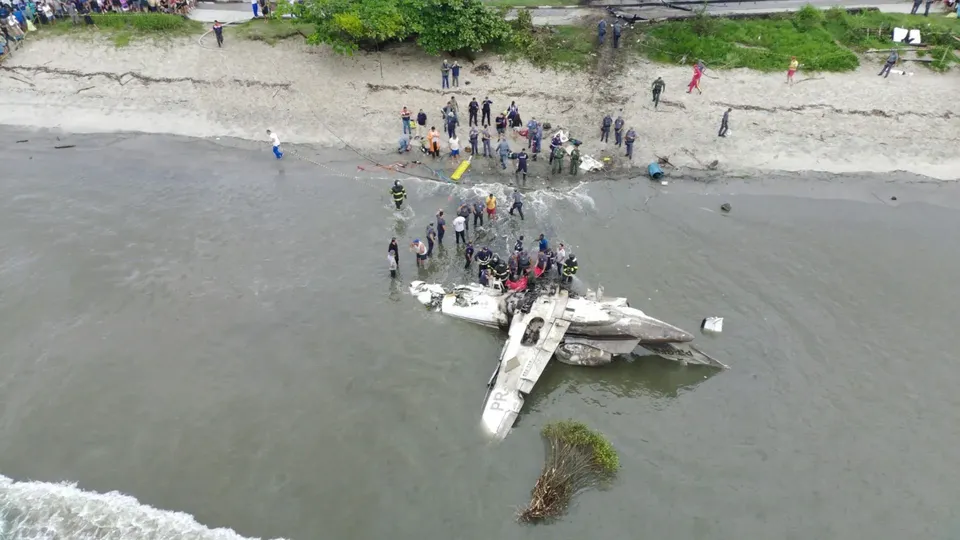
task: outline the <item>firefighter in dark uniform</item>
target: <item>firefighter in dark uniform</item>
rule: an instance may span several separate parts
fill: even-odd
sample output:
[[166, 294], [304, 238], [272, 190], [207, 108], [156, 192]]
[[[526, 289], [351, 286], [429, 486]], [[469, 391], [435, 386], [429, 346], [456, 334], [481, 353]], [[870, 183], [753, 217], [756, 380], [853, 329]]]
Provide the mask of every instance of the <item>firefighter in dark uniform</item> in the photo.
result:
[[502, 283], [506, 281], [509, 276], [509, 268], [506, 262], [502, 260], [494, 253], [492, 260], [492, 266], [494, 278]]
[[399, 180], [396, 180], [390, 191], [397, 210], [401, 209], [403, 202], [406, 199], [407, 195], [405, 188], [402, 185]]
[[571, 283], [573, 278], [578, 270], [578, 264], [575, 255], [571, 253], [564, 262], [563, 271], [562, 283], [569, 284]]

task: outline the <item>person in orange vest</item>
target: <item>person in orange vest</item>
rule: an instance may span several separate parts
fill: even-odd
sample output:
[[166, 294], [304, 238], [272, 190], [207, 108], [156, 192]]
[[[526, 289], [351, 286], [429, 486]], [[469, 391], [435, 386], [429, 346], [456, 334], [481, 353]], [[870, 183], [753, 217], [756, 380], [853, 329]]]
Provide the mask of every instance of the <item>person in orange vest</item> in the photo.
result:
[[439, 158], [440, 152], [440, 136], [435, 126], [432, 126], [430, 132], [428, 133], [429, 149], [429, 153], [435, 158]]

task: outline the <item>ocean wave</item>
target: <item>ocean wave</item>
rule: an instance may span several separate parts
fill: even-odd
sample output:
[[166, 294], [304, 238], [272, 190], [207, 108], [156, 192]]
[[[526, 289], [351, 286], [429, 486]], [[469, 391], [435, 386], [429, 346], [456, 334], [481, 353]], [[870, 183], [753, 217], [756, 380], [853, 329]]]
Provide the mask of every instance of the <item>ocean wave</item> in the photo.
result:
[[0, 540], [179, 540], [188, 538], [194, 540], [248, 540], [231, 529], [223, 528], [211, 529], [197, 522], [194, 517], [186, 513], [162, 510], [140, 503], [136, 498], [116, 491], [103, 494], [79, 489], [75, 484], [19, 481], [0, 475]]

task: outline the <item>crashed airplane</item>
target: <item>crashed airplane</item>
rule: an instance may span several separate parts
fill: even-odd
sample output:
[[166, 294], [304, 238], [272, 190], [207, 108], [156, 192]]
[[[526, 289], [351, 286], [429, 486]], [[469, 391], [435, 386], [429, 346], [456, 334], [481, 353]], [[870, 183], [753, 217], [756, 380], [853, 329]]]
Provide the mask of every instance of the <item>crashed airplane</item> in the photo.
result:
[[502, 440], [509, 433], [524, 403], [523, 395], [529, 394], [554, 354], [562, 362], [573, 365], [594, 366], [610, 363], [614, 356], [634, 353], [655, 355], [685, 364], [697, 364], [723, 369], [728, 367], [692, 346], [693, 334], [649, 316], [630, 306], [626, 298], [603, 298], [602, 288], [582, 296], [575, 295], [555, 283], [539, 283], [523, 291], [506, 290], [473, 284], [457, 286], [447, 291], [442, 285], [413, 281], [409, 291], [423, 304], [446, 315], [476, 324], [509, 331], [497, 368], [490, 378], [481, 423], [490, 435]]

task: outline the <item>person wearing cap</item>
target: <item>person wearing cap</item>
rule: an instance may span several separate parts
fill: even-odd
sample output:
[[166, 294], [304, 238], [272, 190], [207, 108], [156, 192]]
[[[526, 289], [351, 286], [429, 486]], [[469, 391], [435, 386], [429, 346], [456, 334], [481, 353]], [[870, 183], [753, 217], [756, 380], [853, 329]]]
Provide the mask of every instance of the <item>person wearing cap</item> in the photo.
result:
[[464, 218], [464, 230], [467, 231], [469, 230], [469, 220], [471, 212], [471, 206], [464, 199], [458, 207], [457, 211], [457, 215]]
[[416, 263], [418, 267], [425, 266], [428, 255], [428, 249], [424, 242], [419, 239], [415, 239], [410, 248], [416, 253]]
[[467, 242], [465, 250], [465, 264], [464, 269], [469, 269], [474, 255], [474, 247], [472, 242]]
[[570, 253], [564, 263], [563, 267], [561, 283], [570, 284], [578, 270], [578, 263], [576, 257], [573, 253]]

